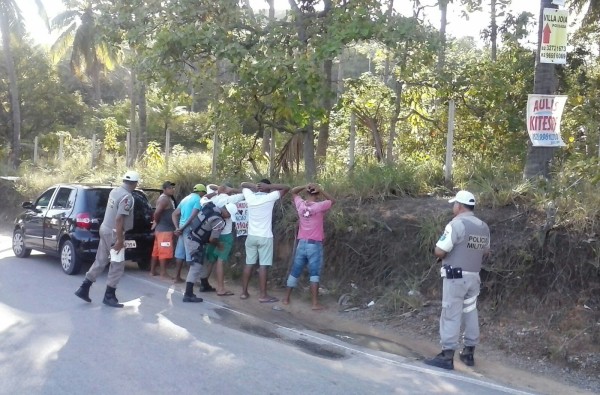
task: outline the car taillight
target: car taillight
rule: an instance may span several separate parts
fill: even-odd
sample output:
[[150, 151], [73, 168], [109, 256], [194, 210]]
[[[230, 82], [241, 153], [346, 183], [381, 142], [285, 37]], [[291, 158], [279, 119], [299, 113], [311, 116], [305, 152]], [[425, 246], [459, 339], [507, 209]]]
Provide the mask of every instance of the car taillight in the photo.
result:
[[80, 213], [76, 215], [75, 219], [76, 227], [77, 227], [88, 230], [91, 228], [91, 224], [92, 222], [90, 217], [88, 213]]

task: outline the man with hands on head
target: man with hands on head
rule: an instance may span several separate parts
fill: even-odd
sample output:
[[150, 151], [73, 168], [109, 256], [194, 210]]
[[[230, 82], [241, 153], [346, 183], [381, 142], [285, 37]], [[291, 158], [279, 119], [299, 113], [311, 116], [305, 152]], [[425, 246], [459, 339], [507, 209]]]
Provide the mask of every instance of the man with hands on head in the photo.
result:
[[[308, 264], [312, 305], [312, 310], [320, 310], [324, 307], [318, 303], [318, 294], [321, 268], [323, 263], [324, 216], [336, 201], [316, 183], [309, 184], [292, 188], [293, 201], [299, 217], [299, 226], [296, 251], [292, 268], [287, 280], [287, 292], [282, 304], [289, 304], [292, 291], [296, 286], [303, 269]], [[305, 195], [305, 200], [300, 196], [301, 192]]]
[[243, 273], [242, 284], [243, 288], [240, 298], [245, 299], [249, 298], [248, 287], [253, 267], [259, 261], [259, 282], [260, 290], [259, 303], [271, 303], [279, 301], [274, 297], [267, 294], [267, 268], [273, 264], [273, 244], [272, 221], [273, 208], [276, 201], [282, 198], [290, 189], [289, 185], [279, 184], [273, 184], [266, 178], [255, 184], [245, 182], [241, 184], [242, 192], [248, 207], [248, 234], [245, 245], [246, 251], [246, 265]]

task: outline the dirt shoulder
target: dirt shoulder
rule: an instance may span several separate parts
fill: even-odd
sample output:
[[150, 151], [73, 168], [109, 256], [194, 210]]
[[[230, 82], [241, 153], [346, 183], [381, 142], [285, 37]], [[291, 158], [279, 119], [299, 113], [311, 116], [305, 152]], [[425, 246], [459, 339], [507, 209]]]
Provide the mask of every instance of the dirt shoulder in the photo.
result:
[[[247, 300], [240, 300], [241, 289], [238, 283], [227, 282], [227, 287], [236, 295], [218, 298], [215, 294], [201, 295], [210, 300], [214, 299], [231, 307], [273, 323], [292, 328], [307, 329], [332, 336], [349, 343], [375, 350], [383, 351], [403, 356], [417, 363], [438, 353], [439, 349], [437, 330], [439, 307], [435, 306], [411, 317], [389, 317], [383, 320], [383, 315], [375, 307], [347, 312], [343, 312], [334, 297], [324, 297], [327, 310], [314, 312], [310, 308], [308, 293], [294, 294], [290, 305], [274, 304], [262, 304], [257, 301], [258, 289], [251, 289], [251, 297]], [[552, 364], [547, 361], [524, 358], [516, 354], [500, 349], [486, 338], [487, 331], [483, 330], [482, 344], [476, 350], [476, 366], [472, 368], [465, 366], [456, 357], [455, 364], [456, 371], [475, 378], [487, 378], [502, 384], [516, 387], [528, 391], [545, 394], [592, 394], [600, 392], [600, 376], [593, 377]], [[284, 294], [284, 289], [273, 289], [270, 293], [281, 299]]]

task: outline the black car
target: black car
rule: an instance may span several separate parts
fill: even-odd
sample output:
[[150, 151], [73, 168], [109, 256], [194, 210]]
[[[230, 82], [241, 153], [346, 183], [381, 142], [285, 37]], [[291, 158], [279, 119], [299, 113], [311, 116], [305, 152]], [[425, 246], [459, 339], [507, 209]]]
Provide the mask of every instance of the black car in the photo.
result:
[[[20, 214], [15, 221], [12, 245], [15, 256], [23, 258], [28, 257], [33, 249], [60, 257], [63, 271], [69, 275], [76, 274], [80, 271], [83, 263], [93, 261], [99, 244], [99, 229], [103, 220], [108, 198], [113, 186], [73, 184], [61, 184], [50, 187], [33, 202], [25, 202], [21, 205], [26, 211]], [[154, 238], [151, 228], [153, 216], [153, 209], [144, 190], [135, 190], [132, 194], [134, 198], [134, 228], [125, 233], [125, 256], [127, 260], [136, 261], [140, 269], [147, 270], [149, 267]]]

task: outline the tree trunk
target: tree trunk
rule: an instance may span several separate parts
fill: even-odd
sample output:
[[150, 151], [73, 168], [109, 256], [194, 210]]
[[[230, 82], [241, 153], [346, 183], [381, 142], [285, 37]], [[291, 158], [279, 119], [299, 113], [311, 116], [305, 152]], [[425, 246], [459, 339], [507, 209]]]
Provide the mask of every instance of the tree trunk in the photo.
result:
[[324, 70], [325, 78], [323, 82], [322, 103], [323, 108], [325, 111], [325, 116], [320, 125], [317, 146], [317, 159], [319, 164], [319, 168], [323, 170], [325, 166], [328, 143], [329, 135], [329, 128], [330, 126], [329, 121], [331, 113], [332, 103], [332, 72], [333, 62], [330, 58], [324, 61]]
[[317, 170], [315, 158], [314, 133], [314, 126], [311, 120], [311, 124], [308, 126], [308, 130], [304, 134], [304, 141], [303, 148], [304, 152], [305, 174], [306, 179], [310, 181], [314, 179], [317, 173]]
[[[332, 76], [333, 60], [330, 58], [324, 60], [323, 65], [324, 79], [322, 87], [322, 107], [325, 111], [325, 118], [321, 121], [319, 130], [316, 154], [320, 171], [325, 168], [327, 151], [328, 146], [330, 123], [329, 124], [332, 106], [332, 97], [334, 93], [332, 90]], [[333, 5], [331, 0], [324, 0], [323, 5], [323, 13], [327, 19], [331, 14]], [[325, 31], [321, 34], [326, 35], [328, 27], [326, 23], [324, 26]]]
[[343, 93], [344, 87], [344, 71], [343, 58], [343, 54], [341, 54], [339, 58], [338, 64], [337, 75], [336, 87], [337, 99], [339, 101]]
[[496, 4], [497, 0], [491, 0], [491, 32], [490, 36], [491, 46], [491, 58], [492, 62], [496, 62], [497, 58], [497, 36], [498, 30], [497, 21]]
[[143, 150], [147, 149], [148, 144], [147, 127], [147, 114], [146, 91], [146, 87], [144, 82], [140, 82], [139, 91], [139, 97], [138, 101], [139, 111], [138, 115], [139, 123], [139, 133], [141, 145]]
[[20, 100], [19, 90], [12, 52], [10, 45], [10, 33], [8, 15], [4, 12], [0, 12], [0, 27], [2, 35], [5, 66], [8, 74], [9, 82], [9, 89], [11, 106], [13, 130], [12, 139], [12, 164], [15, 169], [20, 165], [21, 143], [21, 123]]
[[93, 75], [92, 79], [93, 87], [93, 101], [95, 106], [99, 106], [101, 102], [101, 95], [100, 76], [101, 66], [98, 60], [94, 54]]
[[355, 154], [356, 132], [356, 117], [353, 111], [351, 114], [350, 123], [349, 146], [348, 158], [349, 158], [348, 164], [350, 174], [353, 170], [355, 165]]
[[[271, 151], [271, 139], [272, 135], [271, 128], [264, 128], [263, 131], [262, 144], [261, 146], [263, 154], [270, 155]], [[269, 7], [269, 23], [273, 23], [275, 18], [274, 0], [267, 0]], [[273, 162], [274, 158], [270, 157], [269, 159], [271, 164]], [[248, 5], [249, 7], [249, 2]]]
[[[552, 0], [540, 0], [540, 10], [538, 32], [538, 48], [536, 56], [536, 61], [534, 83], [534, 94], [555, 94], [558, 83], [554, 64], [540, 63], [540, 52], [543, 35], [543, 30], [544, 26], [543, 19], [543, 8], [558, 8], [558, 6], [552, 4]], [[552, 147], [533, 147], [529, 138], [527, 139], [528, 148], [525, 166], [523, 176], [524, 179], [530, 179], [541, 176], [547, 179], [549, 177], [550, 163], [553, 158], [556, 148]]]
[[130, 90], [129, 94], [130, 98], [130, 138], [129, 145], [128, 160], [126, 164], [129, 167], [131, 167], [137, 158], [138, 138], [136, 130], [136, 105], [135, 82], [135, 73], [133, 69], [130, 72]]
[[266, 0], [269, 6], [269, 21], [272, 22], [275, 18], [275, 13], [274, 0]]
[[447, 17], [448, 4], [451, 0], [439, 0], [439, 7], [441, 16], [440, 23], [440, 32], [439, 30], [440, 38], [440, 47], [438, 55], [437, 71], [438, 77], [442, 74], [445, 64], [446, 37]]
[[[391, 61], [389, 53], [389, 51], [386, 57], [384, 72], [384, 83], [387, 84], [389, 78], [391, 65]], [[392, 16], [394, 0], [389, 0], [388, 4], [388, 8], [386, 13], [387, 17], [387, 22], [389, 25]]]
[[387, 163], [391, 165], [391, 164], [395, 163], [396, 158], [394, 154], [394, 144], [396, 137], [396, 127], [398, 120], [401, 108], [401, 99], [403, 88], [403, 83], [400, 81], [396, 81], [395, 86], [395, 92], [396, 96], [394, 106], [394, 111], [393, 116], [390, 122], [390, 133], [387, 148]]

